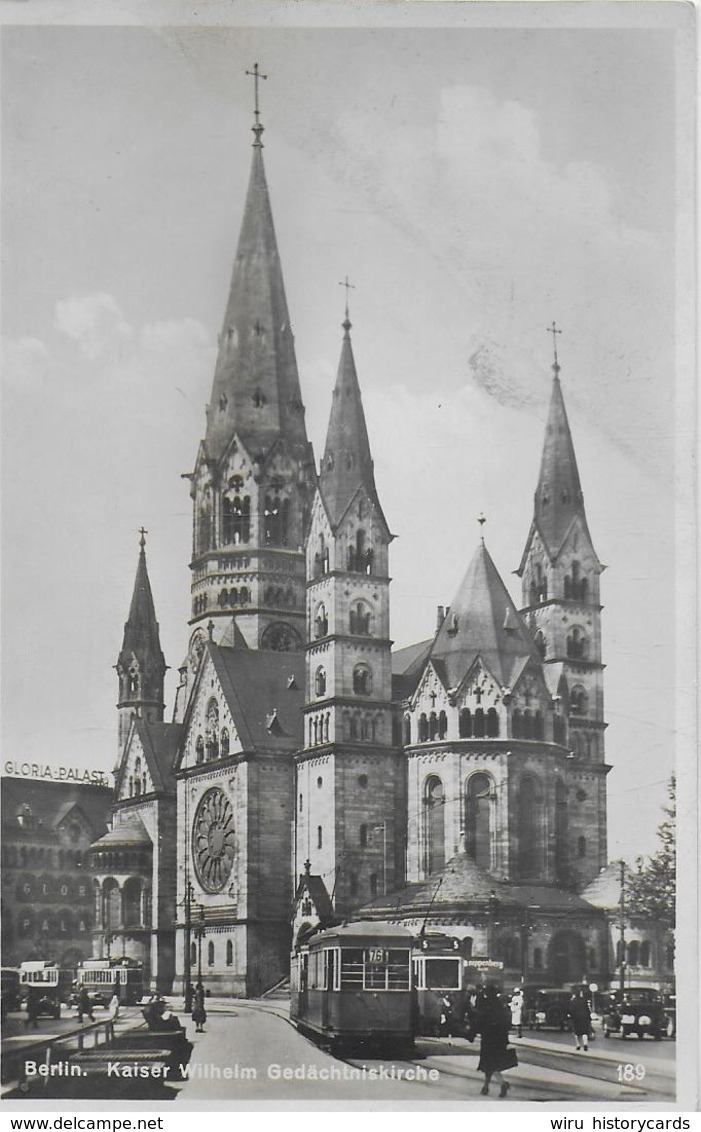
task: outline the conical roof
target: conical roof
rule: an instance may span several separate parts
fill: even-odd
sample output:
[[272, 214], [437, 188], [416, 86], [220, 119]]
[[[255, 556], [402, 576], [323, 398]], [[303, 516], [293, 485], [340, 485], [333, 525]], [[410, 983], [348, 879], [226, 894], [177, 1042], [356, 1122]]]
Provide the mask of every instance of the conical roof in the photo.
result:
[[509, 687], [518, 662], [532, 658], [540, 664], [540, 658], [535, 645], [504, 584], [483, 541], [481, 540], [453, 602], [438, 632], [429, 659], [442, 661], [449, 687], [457, 687], [467, 674], [476, 657], [480, 656], [490, 671], [503, 687]]
[[219, 459], [236, 431], [253, 455], [265, 454], [278, 436], [285, 435], [294, 451], [297, 445], [306, 451], [307, 441], [297, 365], [263, 161], [260, 137], [257, 132], [245, 209], [221, 334], [210, 403], [207, 412], [206, 450], [210, 458]]
[[344, 333], [326, 440], [326, 444], [318, 483], [333, 527], [338, 524], [359, 487], [363, 485], [371, 498], [379, 505], [375, 483], [373, 465], [361, 395], [350, 337], [351, 325], [347, 318], [343, 323]]
[[165, 660], [160, 646], [159, 631], [147, 567], [144, 540], [142, 535], [141, 545], [134, 587], [128, 619], [125, 625], [122, 647], [119, 660], [128, 664], [132, 654], [136, 656], [143, 668], [146, 662], [151, 662], [165, 669]]
[[584, 516], [584, 504], [576, 459], [559, 377], [559, 366], [556, 366], [542, 455], [539, 479], [534, 499], [534, 514], [535, 522], [549, 552], [553, 556], [557, 554], [569, 530], [573, 520], [578, 515]]

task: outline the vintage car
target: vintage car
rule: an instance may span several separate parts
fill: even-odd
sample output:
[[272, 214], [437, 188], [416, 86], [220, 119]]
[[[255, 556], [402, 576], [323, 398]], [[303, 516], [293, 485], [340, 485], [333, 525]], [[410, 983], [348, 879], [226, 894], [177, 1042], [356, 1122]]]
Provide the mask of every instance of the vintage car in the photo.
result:
[[667, 1035], [670, 1021], [658, 996], [648, 995], [644, 998], [629, 996], [612, 995], [604, 1006], [603, 1015], [603, 1027], [604, 1037], [608, 1038], [613, 1033], [619, 1034], [622, 1039], [635, 1035], [642, 1040], [646, 1035], [658, 1040]]
[[526, 985], [524, 989], [524, 1017], [525, 1023], [529, 1028], [538, 1030], [544, 1028], [557, 1029], [563, 1031], [569, 1028], [568, 1010], [572, 995], [570, 990], [551, 988], [543, 988], [535, 989]]

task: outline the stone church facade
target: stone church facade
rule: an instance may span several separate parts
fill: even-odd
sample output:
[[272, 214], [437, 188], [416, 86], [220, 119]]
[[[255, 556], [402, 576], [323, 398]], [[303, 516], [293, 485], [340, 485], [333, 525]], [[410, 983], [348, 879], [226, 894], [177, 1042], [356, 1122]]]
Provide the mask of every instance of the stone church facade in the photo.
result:
[[120, 751], [113, 830], [92, 848], [98, 872], [98, 950], [108, 932], [120, 932], [127, 953], [146, 962], [158, 989], [181, 988], [187, 965], [214, 994], [259, 994], [286, 977], [291, 942], [321, 922], [358, 916], [389, 919], [471, 938], [473, 953], [502, 960], [509, 977], [563, 982], [587, 977], [606, 983], [613, 965], [606, 913], [581, 895], [607, 865], [605, 732], [599, 579], [602, 569], [589, 532], [557, 359], [534, 511], [519, 569], [523, 593], [517, 609], [482, 539], [449, 608], [440, 610], [433, 637], [394, 654], [390, 637], [390, 530], [378, 498], [347, 309], [326, 443], [318, 474], [305, 428], [302, 396], [263, 160], [262, 128], [256, 120], [251, 174], [202, 440], [189, 479], [193, 511], [189, 640], [171, 723], [164, 723], [162, 656], [142, 541], [135, 593], [118, 662]]

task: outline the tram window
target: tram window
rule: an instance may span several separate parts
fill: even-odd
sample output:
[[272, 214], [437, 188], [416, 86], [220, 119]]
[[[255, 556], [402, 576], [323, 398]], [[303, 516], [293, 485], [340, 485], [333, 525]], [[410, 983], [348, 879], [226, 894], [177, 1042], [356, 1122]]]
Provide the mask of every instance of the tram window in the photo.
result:
[[409, 952], [405, 950], [393, 949], [389, 951], [389, 961], [387, 971], [388, 977], [387, 988], [390, 990], [404, 990], [409, 989], [410, 983], [410, 975]]
[[341, 988], [363, 986], [363, 950], [359, 948], [344, 948], [341, 953]]
[[435, 989], [460, 989], [460, 960], [449, 958], [426, 958], [425, 965], [425, 986]]

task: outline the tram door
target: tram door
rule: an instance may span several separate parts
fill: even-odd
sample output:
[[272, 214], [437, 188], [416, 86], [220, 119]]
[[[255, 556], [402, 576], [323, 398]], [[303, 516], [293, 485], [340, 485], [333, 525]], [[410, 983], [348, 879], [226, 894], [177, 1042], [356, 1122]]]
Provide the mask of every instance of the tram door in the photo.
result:
[[336, 954], [334, 949], [329, 949], [324, 951], [325, 963], [325, 981], [324, 979], [325, 992], [323, 996], [323, 1022], [326, 1027], [333, 1021], [332, 1002], [334, 1001], [332, 997], [335, 981], [335, 958]]
[[308, 978], [309, 956], [308, 952], [303, 952], [298, 958], [299, 965], [298, 969], [299, 987], [299, 1003], [298, 1012], [300, 1016], [307, 1017], [308, 999]]

